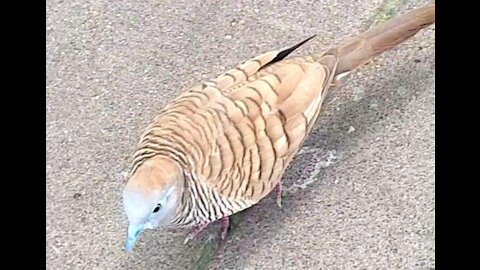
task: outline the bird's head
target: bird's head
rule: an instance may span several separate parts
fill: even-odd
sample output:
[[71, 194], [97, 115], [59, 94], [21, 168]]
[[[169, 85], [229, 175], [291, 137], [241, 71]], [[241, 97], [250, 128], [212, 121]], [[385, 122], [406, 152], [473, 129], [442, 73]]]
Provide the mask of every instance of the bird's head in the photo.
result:
[[144, 229], [152, 229], [164, 225], [168, 225], [172, 220], [175, 217], [183, 190], [183, 174], [179, 165], [173, 160], [167, 157], [160, 156], [156, 156], [146, 161], [138, 167], [129, 180], [123, 192], [123, 206], [129, 222], [127, 239], [125, 248], [128, 252], [133, 248], [135, 241], [140, 233]]

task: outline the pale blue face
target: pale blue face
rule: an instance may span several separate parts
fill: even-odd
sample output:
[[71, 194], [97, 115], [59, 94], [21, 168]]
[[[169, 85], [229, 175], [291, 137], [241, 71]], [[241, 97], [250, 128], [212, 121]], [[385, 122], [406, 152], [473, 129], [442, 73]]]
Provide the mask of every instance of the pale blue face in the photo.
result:
[[127, 238], [125, 246], [125, 251], [131, 251], [133, 248], [136, 240], [143, 229], [153, 229], [158, 227], [161, 225], [167, 225], [173, 218], [176, 212], [177, 206], [177, 201], [178, 197], [174, 187], [167, 188], [168, 189], [158, 193], [158, 195], [151, 198], [145, 198], [137, 193], [127, 192], [129, 191], [124, 192], [124, 208], [129, 220], [129, 225], [127, 234]]

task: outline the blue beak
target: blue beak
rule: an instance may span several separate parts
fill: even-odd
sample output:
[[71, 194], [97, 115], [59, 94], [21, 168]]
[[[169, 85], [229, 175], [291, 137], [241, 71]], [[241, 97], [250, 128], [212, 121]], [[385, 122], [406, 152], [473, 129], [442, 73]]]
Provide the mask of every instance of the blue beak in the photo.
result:
[[143, 228], [144, 224], [139, 224], [141, 225], [130, 225], [128, 228], [128, 233], [126, 242], [125, 246], [125, 250], [129, 252], [133, 249], [135, 241]]

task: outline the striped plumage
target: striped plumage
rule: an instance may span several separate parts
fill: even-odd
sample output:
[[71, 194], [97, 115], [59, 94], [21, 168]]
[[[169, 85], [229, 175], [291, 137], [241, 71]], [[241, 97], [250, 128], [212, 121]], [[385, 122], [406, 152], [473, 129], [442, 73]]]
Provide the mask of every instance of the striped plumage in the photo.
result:
[[[310, 131], [317, 118], [327, 92], [334, 79], [346, 73], [384, 51], [392, 48], [435, 21], [435, 5], [429, 5], [410, 12], [347, 41], [323, 53], [289, 59], [283, 59], [307, 40], [293, 47], [284, 50], [268, 52], [247, 61], [213, 80], [205, 82], [180, 95], [166, 106], [142, 135], [133, 159], [132, 176], [125, 190], [124, 196], [128, 197], [127, 214], [132, 224], [135, 209], [129, 205], [136, 203], [144, 208], [142, 218], [157, 205], [157, 201], [169, 199], [162, 191], [170, 187], [180, 196], [171, 210], [160, 214], [170, 217], [167, 222], [159, 222], [168, 226], [192, 226], [208, 223], [233, 214], [254, 205], [271, 192], [279, 183], [284, 172]], [[140, 203], [130, 198], [133, 193], [152, 198]], [[143, 223], [148, 222], [148, 217], [144, 217]]]
[[[194, 88], [173, 101], [155, 120], [142, 137], [139, 148], [134, 157], [134, 169], [140, 165], [142, 160], [153, 155], [166, 155], [179, 162], [186, 172], [186, 189], [190, 196], [183, 201], [190, 209], [189, 215], [196, 224], [215, 220], [242, 210], [254, 204], [267, 195], [280, 180], [281, 175], [306, 135], [317, 115], [323, 98], [322, 91], [333, 78], [328, 70], [335, 67], [325, 67], [315, 62], [308, 62], [302, 58], [278, 63], [257, 72], [262, 67], [273, 59], [279, 53], [271, 52], [252, 59], [212, 81]], [[179, 218], [177, 222], [193, 222]]]

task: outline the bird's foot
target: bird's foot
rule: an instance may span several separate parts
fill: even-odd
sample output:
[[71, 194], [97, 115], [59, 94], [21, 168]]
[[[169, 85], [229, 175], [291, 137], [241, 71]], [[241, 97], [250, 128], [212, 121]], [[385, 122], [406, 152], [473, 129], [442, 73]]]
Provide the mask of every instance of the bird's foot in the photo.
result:
[[192, 240], [197, 236], [206, 228], [207, 228], [210, 223], [206, 223], [204, 224], [203, 224], [195, 226], [185, 239], [184, 242], [184, 244], [188, 244], [187, 243]]
[[229, 230], [229, 225], [230, 223], [228, 215], [227, 217], [222, 217], [220, 220], [220, 237], [221, 241], [225, 240], [226, 237]]
[[279, 208], [282, 208], [282, 185], [283, 184], [279, 183], [275, 186], [274, 190], [277, 204]]

